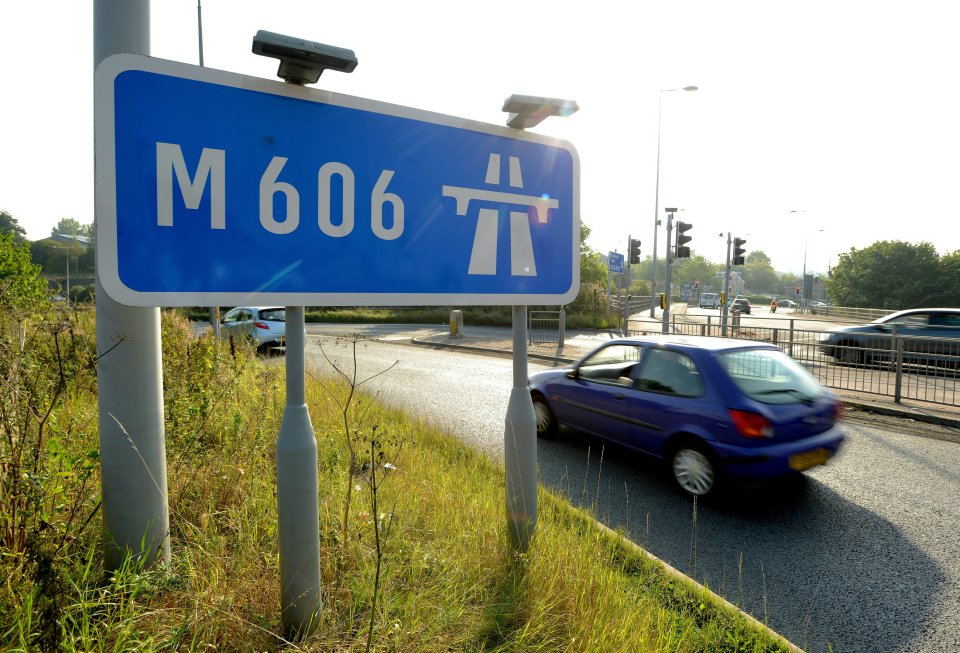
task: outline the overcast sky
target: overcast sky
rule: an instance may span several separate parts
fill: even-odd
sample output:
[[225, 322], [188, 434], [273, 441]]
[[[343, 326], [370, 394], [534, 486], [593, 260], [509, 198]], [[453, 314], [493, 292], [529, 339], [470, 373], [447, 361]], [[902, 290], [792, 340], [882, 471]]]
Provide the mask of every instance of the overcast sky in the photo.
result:
[[[929, 241], [943, 254], [960, 249], [960, 93], [954, 88], [960, 45], [955, 33], [959, 11], [943, 0], [759, 2], [726, 1], [610, 3], [563, 1], [409, 2], [357, 0], [351, 2], [202, 0], [205, 65], [238, 73], [274, 78], [277, 63], [251, 53], [252, 36], [261, 28], [355, 50], [360, 63], [353, 74], [324, 73], [317, 87], [495, 124], [503, 124], [502, 101], [512, 93], [576, 99], [582, 110], [570, 118], [548, 120], [534, 130], [570, 141], [579, 151], [581, 166], [581, 218], [593, 231], [589, 244], [599, 251], [625, 251], [628, 233], [642, 239], [644, 256], [652, 250], [657, 173], [658, 106], [661, 99], [659, 206], [684, 208], [681, 219], [693, 223], [693, 251], [719, 263], [725, 259], [725, 233], [746, 238], [748, 251], [766, 251], [777, 270], [801, 272], [806, 251], [807, 271], [823, 272], [843, 252], [881, 240]], [[93, 222], [93, 104], [92, 1], [0, 3], [0, 78], [3, 82], [0, 159], [0, 208], [12, 213], [33, 239], [45, 237], [61, 217]], [[151, 34], [152, 56], [197, 64], [197, 0], [153, 0]], [[699, 91], [659, 93], [691, 84]]]

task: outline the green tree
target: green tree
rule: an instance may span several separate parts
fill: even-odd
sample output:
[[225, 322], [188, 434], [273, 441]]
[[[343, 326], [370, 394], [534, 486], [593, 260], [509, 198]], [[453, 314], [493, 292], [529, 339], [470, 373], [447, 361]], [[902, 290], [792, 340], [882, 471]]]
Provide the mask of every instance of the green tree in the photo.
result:
[[745, 265], [742, 270], [742, 275], [748, 289], [752, 292], [779, 294], [783, 291], [776, 272], [773, 268], [771, 260], [764, 252], [758, 250], [748, 253], [745, 259]]
[[599, 284], [605, 287], [607, 280], [607, 267], [599, 253], [595, 252], [591, 252], [588, 254], [581, 254], [580, 261], [580, 280], [581, 284]]
[[709, 261], [701, 255], [693, 255], [688, 258], [678, 259], [674, 262], [671, 274], [671, 282], [675, 284], [693, 284], [697, 282], [707, 285], [715, 285], [716, 271], [722, 270], [720, 266]]
[[40, 267], [31, 262], [30, 248], [28, 244], [15, 242], [13, 234], [1, 234], [0, 239], [0, 306], [7, 307], [26, 308], [37, 305], [48, 297], [47, 282], [40, 276]]
[[828, 291], [836, 304], [844, 306], [882, 308], [895, 310], [925, 306], [936, 303], [942, 291], [941, 261], [933, 245], [927, 242], [916, 244], [900, 241], [881, 241], [861, 250], [854, 248], [840, 255], [839, 260], [825, 283]]
[[52, 275], [65, 275], [68, 256], [71, 263], [71, 274], [78, 273], [91, 273], [93, 269], [93, 248], [74, 243], [59, 242], [49, 238], [30, 243], [31, 257], [33, 263], [42, 267], [45, 274]]
[[758, 250], [749, 252], [745, 257], [745, 265], [764, 265], [772, 267], [772, 260], [763, 252]]
[[955, 307], [960, 306], [960, 249], [940, 258], [940, 266], [939, 284], [941, 289], [932, 299], [931, 304], [938, 306], [950, 306]]
[[52, 230], [50, 235], [78, 236], [88, 238], [92, 238], [93, 234], [93, 224], [82, 224], [73, 218], [62, 218]]
[[17, 242], [21, 242], [26, 238], [26, 231], [9, 212], [2, 210], [0, 213], [0, 234], [11, 234]]

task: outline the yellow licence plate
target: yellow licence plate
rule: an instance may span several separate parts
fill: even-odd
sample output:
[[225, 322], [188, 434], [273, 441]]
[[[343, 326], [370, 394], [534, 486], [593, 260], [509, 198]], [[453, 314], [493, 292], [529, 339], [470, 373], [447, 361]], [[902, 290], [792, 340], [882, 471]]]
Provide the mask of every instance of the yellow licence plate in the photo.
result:
[[824, 464], [830, 459], [832, 455], [830, 451], [824, 448], [819, 448], [809, 451], [791, 455], [788, 460], [789, 467], [794, 470], [798, 471], [802, 471], [818, 465]]

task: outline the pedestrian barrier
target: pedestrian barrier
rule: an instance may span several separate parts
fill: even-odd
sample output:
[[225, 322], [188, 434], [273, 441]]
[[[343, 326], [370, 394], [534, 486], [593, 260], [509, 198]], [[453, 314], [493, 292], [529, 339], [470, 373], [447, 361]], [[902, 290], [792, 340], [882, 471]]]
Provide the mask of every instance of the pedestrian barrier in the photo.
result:
[[551, 344], [555, 343], [560, 347], [564, 345], [565, 325], [565, 310], [562, 306], [559, 310], [528, 310], [528, 344]]

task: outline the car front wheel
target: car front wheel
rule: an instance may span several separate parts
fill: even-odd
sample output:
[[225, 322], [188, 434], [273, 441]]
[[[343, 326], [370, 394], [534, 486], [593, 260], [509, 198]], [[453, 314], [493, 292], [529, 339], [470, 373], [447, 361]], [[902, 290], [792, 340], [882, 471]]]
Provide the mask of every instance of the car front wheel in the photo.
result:
[[536, 423], [537, 437], [550, 438], [555, 436], [557, 432], [557, 423], [555, 417], [543, 398], [538, 395], [534, 395], [532, 399]]
[[694, 496], [703, 497], [709, 494], [716, 486], [716, 472], [713, 462], [704, 452], [691, 446], [682, 446], [674, 453], [671, 466], [674, 479], [678, 486], [687, 493]]

